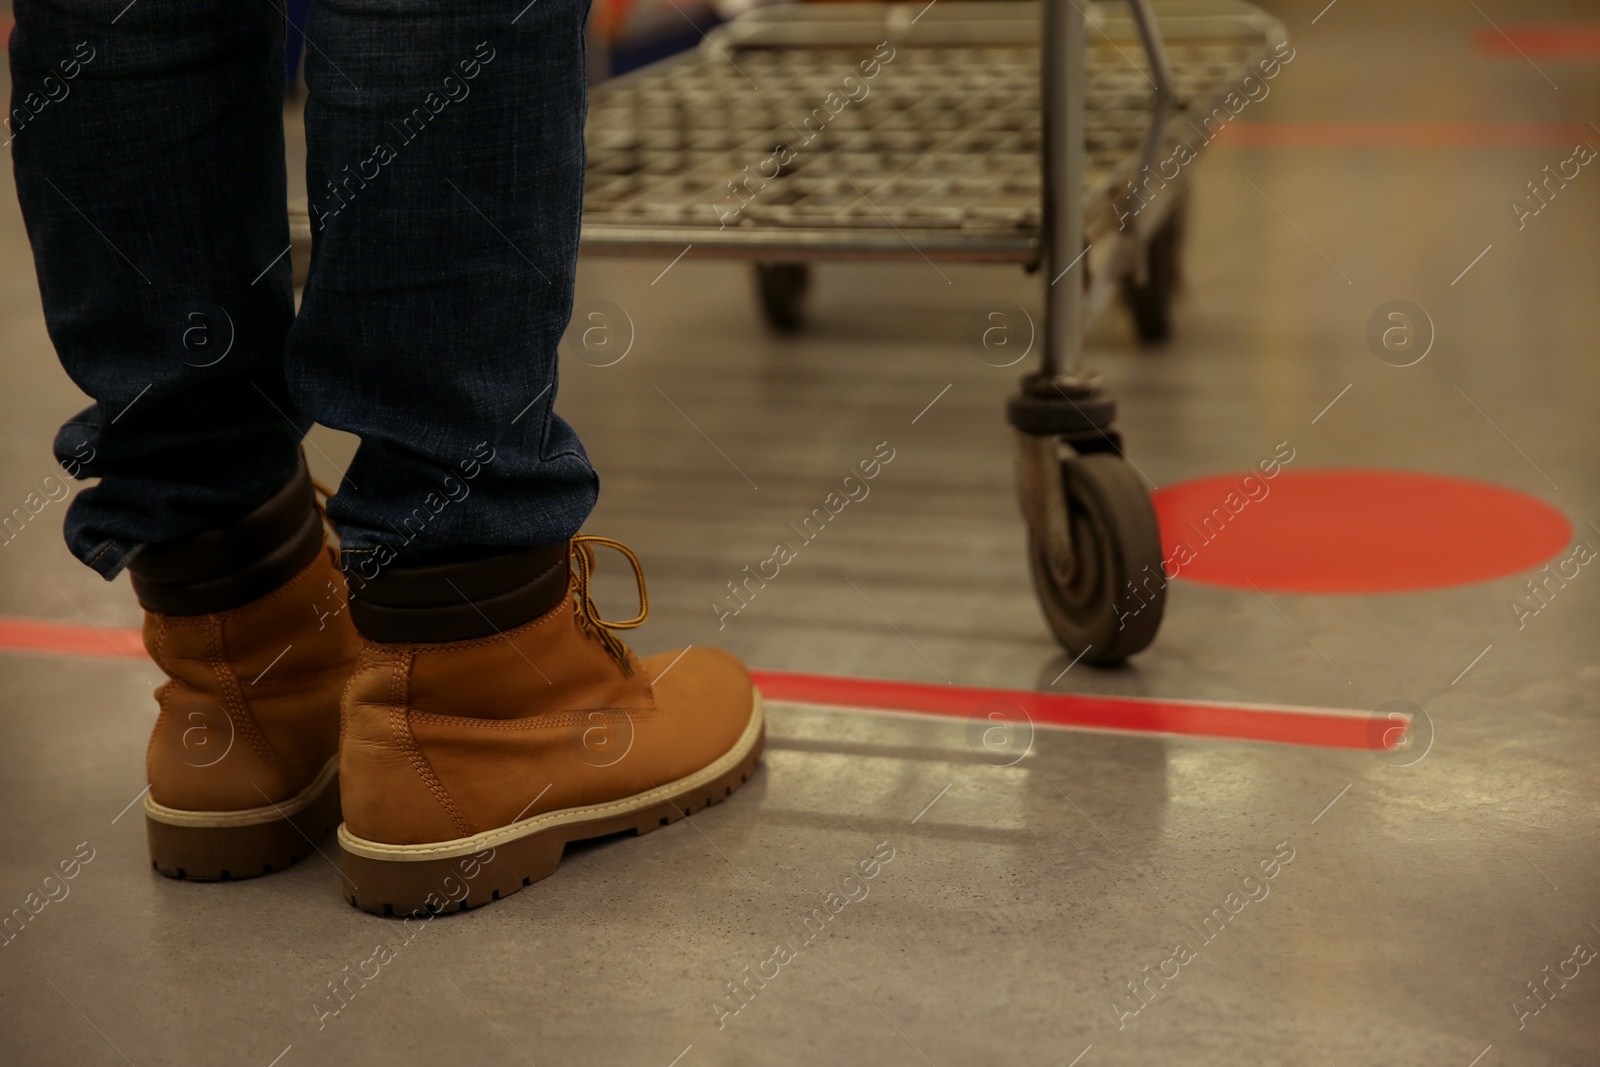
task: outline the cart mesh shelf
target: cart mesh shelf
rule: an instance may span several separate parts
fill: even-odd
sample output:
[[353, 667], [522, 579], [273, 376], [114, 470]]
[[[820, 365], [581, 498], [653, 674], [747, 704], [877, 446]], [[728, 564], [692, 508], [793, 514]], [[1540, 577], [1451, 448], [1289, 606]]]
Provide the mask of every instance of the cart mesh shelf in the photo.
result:
[[[954, 259], [1032, 262], [1041, 225], [1038, 6], [1032, 3], [966, 3], [945, 0], [921, 12], [913, 5], [852, 4], [761, 9], [714, 32], [697, 51], [594, 89], [589, 110], [584, 251], [638, 253], [693, 244], [706, 252], [760, 258], [779, 250], [806, 257], [942, 255]], [[1085, 221], [1090, 237], [1116, 225], [1113, 197], [1133, 174], [1155, 94], [1132, 22], [1110, 3], [1089, 6]], [[1157, 158], [1165, 158], [1180, 141], [1203, 144], [1202, 121], [1283, 38], [1281, 27], [1248, 4], [1197, 0], [1157, 5], [1174, 77], [1174, 105]]]

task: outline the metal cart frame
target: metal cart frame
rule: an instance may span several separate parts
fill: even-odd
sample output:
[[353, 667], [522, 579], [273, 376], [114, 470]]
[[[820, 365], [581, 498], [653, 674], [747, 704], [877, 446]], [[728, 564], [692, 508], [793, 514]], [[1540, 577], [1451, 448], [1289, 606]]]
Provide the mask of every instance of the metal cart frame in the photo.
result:
[[[1178, 193], [1126, 213], [1116, 213], [1120, 179], [1141, 180], [1164, 144], [1173, 143], [1174, 76], [1161, 30], [1147, 0], [1125, 0], [1155, 90], [1133, 167], [1113, 167], [1093, 189], [1086, 188], [1086, 62], [1092, 18], [1076, 0], [1039, 0], [1041, 216], [1036, 229], [912, 229], [914, 240], [880, 208], [889, 230], [826, 217], [809, 228], [779, 217], [770, 224], [712, 228], [702, 213], [681, 200], [682, 188], [707, 175], [690, 167], [682, 172], [677, 202], [644, 203], [644, 219], [607, 209], [670, 187], [663, 181], [628, 200], [602, 185], [592, 217], [586, 215], [582, 248], [590, 254], [657, 255], [692, 245], [701, 256], [755, 260], [764, 310], [776, 329], [797, 329], [807, 262], [823, 259], [924, 259], [1019, 263], [1041, 271], [1047, 310], [1039, 369], [1024, 376], [1006, 411], [1016, 435], [1017, 490], [1027, 529], [1031, 574], [1046, 620], [1069, 655], [1102, 664], [1120, 662], [1152, 642], [1164, 611], [1167, 578], [1157, 520], [1144, 479], [1123, 456], [1114, 400], [1080, 366], [1085, 326], [1120, 287], [1145, 340], [1164, 339], [1183, 200]], [[750, 81], [723, 49], [860, 44], [860, 25], [874, 17], [913, 47], [912, 26], [933, 8], [931, 2], [913, 17], [909, 5], [837, 5], [759, 9], [712, 33], [697, 56], [664, 61], [619, 80], [621, 86], [672, 86], [678, 62], [726, 62]], [[930, 44], [1017, 43], [1016, 28], [1024, 4], [963, 5], [950, 1], [916, 32]], [[1250, 21], [1261, 48], [1237, 76], [1284, 38], [1281, 25], [1240, 0], [1180, 0], [1167, 8], [1184, 28], [1209, 16]], [[621, 186], [652, 170], [643, 147], [658, 135], [642, 114], [631, 116], [634, 155], [614, 171]], [[1134, 219], [1089, 260], [1086, 215], [1104, 232], [1109, 219]], [[656, 101], [661, 94], [640, 90], [634, 98]], [[1092, 5], [1098, 18], [1110, 5]]]

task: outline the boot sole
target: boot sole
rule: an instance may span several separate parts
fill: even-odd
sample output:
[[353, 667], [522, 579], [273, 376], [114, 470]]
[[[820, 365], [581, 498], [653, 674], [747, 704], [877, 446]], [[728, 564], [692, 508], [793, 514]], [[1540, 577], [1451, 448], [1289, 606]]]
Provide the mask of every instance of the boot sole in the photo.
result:
[[742, 737], [721, 757], [691, 775], [632, 796], [598, 804], [552, 811], [467, 838], [423, 845], [388, 845], [359, 838], [341, 824], [338, 829], [343, 896], [359, 909], [383, 916], [419, 916], [466, 910], [498, 900], [555, 873], [568, 843], [632, 830], [637, 837], [722, 802], [754, 774], [764, 747], [765, 725], [760, 695], [756, 692], [751, 721]]
[[242, 811], [212, 812], [171, 809], [157, 803], [147, 794], [144, 801], [148, 842], [153, 868], [167, 877], [198, 881], [226, 881], [252, 878], [285, 869], [311, 853], [316, 843], [339, 824], [341, 815], [336, 757], [305, 790], [284, 802]]

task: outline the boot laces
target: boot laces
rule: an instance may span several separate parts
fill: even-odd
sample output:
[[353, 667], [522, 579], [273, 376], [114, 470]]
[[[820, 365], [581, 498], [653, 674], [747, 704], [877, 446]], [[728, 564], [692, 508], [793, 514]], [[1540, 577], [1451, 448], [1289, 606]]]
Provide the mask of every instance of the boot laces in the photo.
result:
[[[629, 548], [618, 541], [600, 536], [579, 534], [572, 538], [572, 558], [576, 566], [575, 611], [579, 625], [585, 634], [597, 640], [619, 663], [627, 675], [633, 674], [633, 666], [627, 647], [613, 631], [637, 628], [645, 622], [648, 612], [647, 590], [641, 563]], [[636, 580], [639, 597], [640, 611], [636, 618], [620, 621], [604, 620], [589, 587], [597, 565], [594, 547], [609, 547], [621, 553], [631, 564]]]

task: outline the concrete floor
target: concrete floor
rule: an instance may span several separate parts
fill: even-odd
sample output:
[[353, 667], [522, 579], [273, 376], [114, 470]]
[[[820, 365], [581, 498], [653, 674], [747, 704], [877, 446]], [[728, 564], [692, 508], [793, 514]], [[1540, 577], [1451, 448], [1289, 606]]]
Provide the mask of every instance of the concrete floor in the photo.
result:
[[[1596, 790], [1599, 578], [1581, 577], [1521, 632], [1507, 609], [1524, 575], [1459, 588], [1373, 597], [1261, 595], [1176, 582], [1157, 644], [1120, 672], [1073, 668], [1055, 690], [1372, 709], [1397, 698], [1423, 706], [1437, 732], [1426, 758], [1404, 767], [1360, 751], [1050, 730], [1015, 767], [989, 766], [968, 747], [965, 723], [774, 705], [766, 768], [732, 801], [655, 834], [576, 848], [555, 877], [490, 908], [425, 924], [415, 936], [340, 903], [333, 868], [316, 855], [284, 874], [225, 886], [171, 882], [150, 872], [138, 810], [155, 672], [148, 662], [6, 654], [0, 674], [0, 911], [19, 905], [59, 861], [93, 853], [61, 899], [0, 952], [0, 1063], [11, 1064], [757, 1064], [1140, 1064], [1171, 1063], [1532, 1065], [1600, 1063], [1600, 968], [1585, 965], [1519, 1026], [1518, 1005], [1581, 944], [1600, 947]], [[759, 326], [745, 269], [689, 256], [651, 286], [666, 262], [584, 262], [578, 300], [620, 304], [636, 331], [628, 358], [603, 369], [566, 354], [561, 403], [602, 472], [605, 491], [589, 528], [632, 544], [646, 563], [654, 612], [638, 648], [720, 643], [761, 667], [1010, 688], [1047, 688], [1067, 664], [1041, 622], [1028, 582], [1001, 407], [1017, 372], [985, 366], [967, 339], [969, 318], [985, 301], [1012, 300], [1039, 314], [1036, 280], [1002, 267], [821, 267], [810, 331], [776, 340]], [[1504, 204], [1561, 151], [1554, 148], [1281, 148], [1217, 149], [1199, 167], [1179, 340], [1165, 353], [1139, 354], [1120, 314], [1096, 326], [1090, 355], [1120, 397], [1131, 457], [1156, 484], [1242, 468], [1288, 439], [1304, 465], [1394, 467], [1475, 476], [1548, 499], [1596, 544], [1600, 303], [1600, 177], [1586, 171], [1521, 233]], [[1485, 15], [1453, 2], [1382, 5], [1275, 2], [1299, 51], [1257, 118], [1278, 122], [1584, 122], [1600, 119], [1600, 80], [1592, 63], [1486, 57], [1470, 44]], [[52, 360], [13, 194], [0, 194], [0, 500], [20, 499], [50, 466], [49, 439], [82, 400]], [[0, 615], [128, 627], [139, 617], [124, 580], [107, 586], [66, 556], [54, 516], [4, 548]], [[719, 633], [709, 602], [883, 440], [897, 455], [863, 500]], [[727, 996], [874, 850], [894, 855], [874, 881], [735, 1015]], [[1370, 311], [1394, 297], [1418, 301], [1439, 330], [1434, 352], [1404, 372], [1378, 362], [1363, 341]], [[1195, 928], [1266, 863], [1276, 876], [1212, 942]], [[1496, 22], [1593, 18], [1590, 5], [1483, 3]], [[395, 954], [337, 1015], [328, 989], [382, 945]], [[1137, 1013], [1127, 985], [1157, 972], [1182, 940], [1194, 955]], [[323, 477], [349, 454], [349, 441], [317, 429]]]

